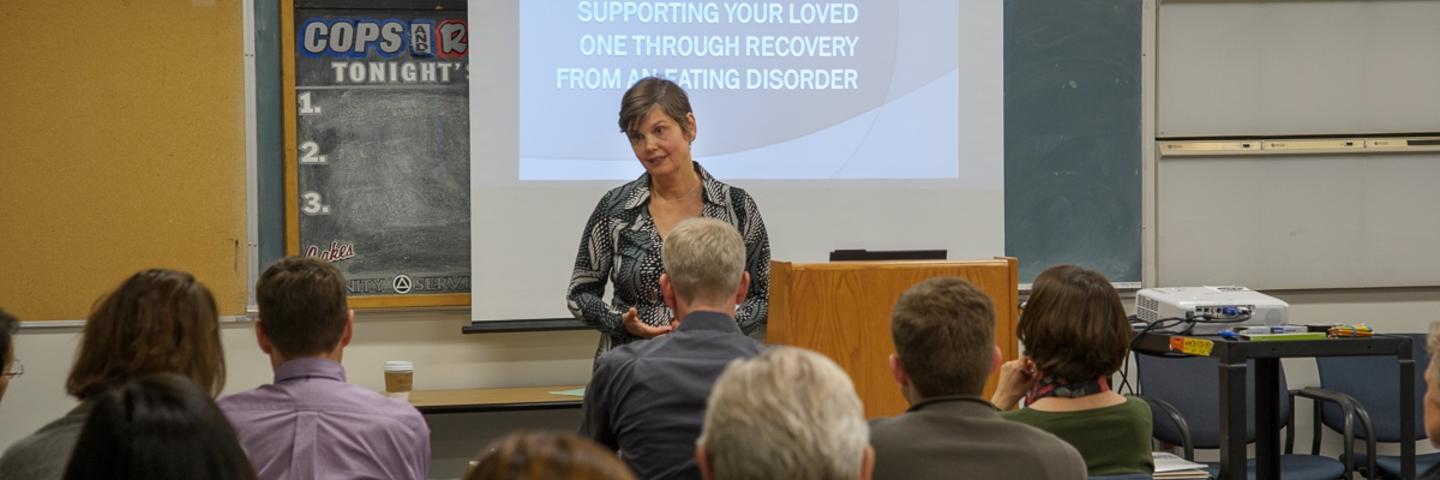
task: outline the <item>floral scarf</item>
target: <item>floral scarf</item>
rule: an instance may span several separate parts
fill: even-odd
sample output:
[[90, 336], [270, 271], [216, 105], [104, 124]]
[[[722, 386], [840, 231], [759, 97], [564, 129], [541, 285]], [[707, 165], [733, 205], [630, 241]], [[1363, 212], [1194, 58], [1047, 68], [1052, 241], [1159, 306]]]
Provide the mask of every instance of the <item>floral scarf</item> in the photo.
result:
[[1097, 378], [1078, 382], [1073, 382], [1062, 379], [1050, 373], [1037, 380], [1026, 395], [1025, 402], [1028, 405], [1039, 399], [1052, 396], [1056, 397], [1075, 398], [1086, 396], [1111, 390], [1108, 375], [1101, 376]]

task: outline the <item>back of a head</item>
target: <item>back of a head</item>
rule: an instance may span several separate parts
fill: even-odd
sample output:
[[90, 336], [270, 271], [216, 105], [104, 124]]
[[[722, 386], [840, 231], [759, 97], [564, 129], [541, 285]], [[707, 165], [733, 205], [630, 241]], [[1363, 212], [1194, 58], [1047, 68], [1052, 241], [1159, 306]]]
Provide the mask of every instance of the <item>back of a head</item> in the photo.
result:
[[1045, 270], [1036, 279], [1017, 327], [1017, 336], [1040, 372], [1069, 381], [1091, 380], [1117, 371], [1127, 354], [1131, 334], [1128, 321], [1118, 294], [1108, 280], [1100, 273], [1071, 265], [1061, 265]]
[[1440, 403], [1440, 397], [1433, 395], [1440, 386], [1440, 361], [1437, 361], [1437, 355], [1440, 355], [1440, 322], [1433, 322], [1430, 326], [1426, 342], [1426, 347], [1429, 358], [1429, 364], [1424, 374], [1427, 390], [1421, 411], [1423, 412], [1426, 433], [1432, 446], [1440, 447]]
[[272, 344], [285, 358], [295, 358], [331, 352], [340, 343], [348, 316], [347, 289], [343, 275], [326, 261], [311, 257], [294, 256], [281, 259], [273, 264], [261, 275], [256, 287], [256, 296], [261, 326]]
[[861, 403], [848, 376], [834, 362], [820, 354], [799, 348], [773, 347], [755, 358], [735, 360], [718, 379], [709, 397], [703, 430], [699, 442], [704, 449], [713, 480], [754, 480], [778, 478], [809, 479], [859, 479], [870, 435]]
[[[1426, 339], [1426, 349], [1431, 360], [1428, 366], [1427, 376], [1433, 373], [1440, 374], [1440, 362], [1434, 361], [1437, 355], [1440, 355], [1440, 321], [1431, 323]], [[1434, 379], [1440, 380], [1440, 375], [1436, 375]]]
[[664, 241], [662, 249], [662, 262], [677, 297], [690, 302], [722, 303], [733, 299], [738, 290], [744, 272], [746, 251], [743, 239], [733, 226], [723, 221], [710, 218], [697, 217], [684, 220], [674, 227]]
[[183, 377], [171, 374], [160, 374], [133, 379], [122, 385], [97, 394], [97, 402], [88, 417], [79, 437], [65, 475], [66, 480], [115, 479], [178, 480], [184, 479], [253, 480], [256, 474], [233, 429], [208, 394]]
[[923, 281], [911, 287], [900, 297], [892, 312], [892, 337], [902, 366], [917, 391], [925, 398], [953, 395], [981, 395], [990, 371], [994, 348], [994, 309], [990, 297], [964, 279], [953, 277], [938, 277]]
[[7, 366], [14, 360], [14, 345], [13, 340], [15, 332], [18, 330], [18, 319], [4, 310], [0, 310], [0, 368]]
[[11, 371], [11, 366], [15, 359], [15, 355], [13, 342], [14, 334], [18, 329], [18, 319], [4, 311], [0, 309], [0, 398], [3, 398], [6, 391], [11, 377], [6, 375]]
[[119, 288], [99, 300], [88, 318], [66, 386], [69, 394], [84, 400], [110, 387], [140, 376], [158, 373], [176, 373], [185, 376], [214, 395], [222, 390], [225, 378], [224, 354], [219, 335], [218, 313], [214, 297], [208, 288], [188, 273], [162, 269], [150, 269], [132, 275]]
[[612, 453], [595, 442], [572, 433], [533, 431], [518, 431], [510, 434], [496, 441], [486, 448], [477, 465], [466, 475], [465, 480], [632, 480], [634, 476], [626, 465]]

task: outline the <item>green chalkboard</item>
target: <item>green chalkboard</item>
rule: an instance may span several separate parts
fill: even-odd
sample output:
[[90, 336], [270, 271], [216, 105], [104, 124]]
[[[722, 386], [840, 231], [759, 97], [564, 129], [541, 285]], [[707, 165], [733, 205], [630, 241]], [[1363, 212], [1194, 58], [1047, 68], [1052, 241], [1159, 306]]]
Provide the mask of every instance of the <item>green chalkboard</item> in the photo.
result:
[[1141, 71], [1142, 0], [1006, 0], [1004, 13], [1005, 161], [1005, 254], [1021, 259], [1021, 283], [1029, 283], [1041, 271], [1055, 264], [1072, 263], [1101, 271], [1114, 282], [1139, 282], [1141, 278]]
[[258, 199], [252, 199], [257, 205], [259, 239], [258, 244], [258, 266], [262, 270], [284, 255], [285, 228], [284, 201], [284, 184], [283, 121], [280, 41], [281, 20], [278, 2], [261, 1], [254, 4], [255, 30], [256, 76], [257, 176]]

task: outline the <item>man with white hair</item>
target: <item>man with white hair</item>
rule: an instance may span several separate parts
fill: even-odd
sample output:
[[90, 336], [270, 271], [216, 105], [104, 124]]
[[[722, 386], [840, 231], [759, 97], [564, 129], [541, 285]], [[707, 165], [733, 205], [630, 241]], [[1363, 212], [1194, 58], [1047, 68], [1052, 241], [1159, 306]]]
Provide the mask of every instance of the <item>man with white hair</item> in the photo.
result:
[[745, 271], [746, 251], [742, 238], [732, 225], [715, 219], [691, 218], [678, 223], [664, 239], [661, 256], [665, 271], [659, 279], [665, 301], [675, 313], [672, 332], [652, 339], [626, 344], [597, 358], [594, 374], [585, 394], [582, 433], [617, 452], [641, 479], [700, 478], [694, 455], [707, 400], [715, 380], [732, 360], [758, 355], [762, 345], [744, 334], [735, 320], [735, 305], [744, 302], [750, 279]]
[[[1429, 356], [1429, 364], [1424, 374], [1427, 384], [1423, 404], [1424, 423], [1427, 436], [1433, 446], [1440, 447], [1440, 362], [1437, 362], [1437, 354], [1440, 354], [1440, 322], [1435, 322], [1431, 324], [1429, 333], [1427, 337], [1427, 352]], [[1432, 470], [1433, 478], [1440, 478], [1440, 466]]]
[[[1440, 353], [1440, 322], [1432, 322], [1426, 344], [1429, 364], [1423, 375], [1426, 381], [1426, 390], [1423, 400], [1423, 416], [1425, 431], [1432, 446], [1440, 447], [1440, 363], [1437, 357]], [[1436, 465], [1425, 472], [1420, 472], [1420, 480], [1440, 480], [1440, 465]]]
[[843, 480], [869, 480], [874, 461], [874, 452], [868, 443], [869, 431], [863, 415], [863, 407], [848, 376], [831, 360], [816, 352], [794, 347], [776, 347], [752, 359], [735, 361], [720, 377], [712, 391], [696, 455], [703, 477], [707, 480], [812, 479]]

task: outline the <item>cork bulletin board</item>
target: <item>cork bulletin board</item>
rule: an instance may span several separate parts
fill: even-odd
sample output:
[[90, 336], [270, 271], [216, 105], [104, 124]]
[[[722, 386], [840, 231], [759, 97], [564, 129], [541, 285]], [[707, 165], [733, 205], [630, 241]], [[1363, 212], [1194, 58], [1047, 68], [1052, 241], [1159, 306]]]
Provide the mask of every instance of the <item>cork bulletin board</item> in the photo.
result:
[[[26, 321], [84, 320], [94, 302], [136, 271], [157, 266], [191, 272], [214, 292], [222, 315], [243, 315], [247, 296], [242, 17], [241, 2], [97, 2], [81, 8], [54, 2], [9, 2], [0, 16], [0, 47], [9, 52], [0, 81], [0, 225], [0, 306]], [[71, 52], [64, 60], [38, 51]]]

